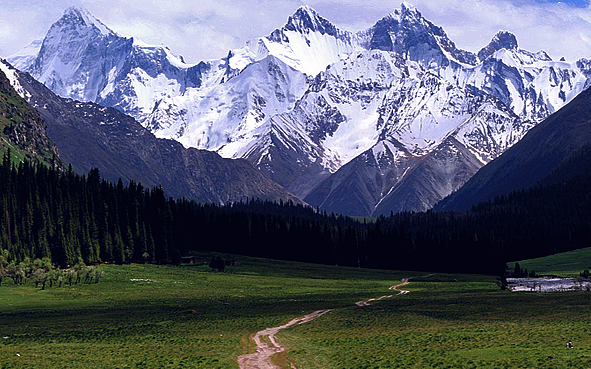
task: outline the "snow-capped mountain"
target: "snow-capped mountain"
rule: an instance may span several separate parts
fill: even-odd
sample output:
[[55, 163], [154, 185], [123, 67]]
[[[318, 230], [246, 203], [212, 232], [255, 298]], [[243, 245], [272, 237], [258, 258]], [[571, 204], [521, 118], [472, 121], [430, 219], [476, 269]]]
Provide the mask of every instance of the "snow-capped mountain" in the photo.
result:
[[[119, 36], [85, 11], [71, 8], [51, 28], [35, 58], [18, 56], [10, 60], [60, 95], [113, 107], [133, 116], [160, 138], [173, 138], [187, 147], [211, 150], [230, 158], [246, 158], [266, 175], [310, 203], [327, 210], [359, 215], [381, 214], [401, 210], [425, 210], [456, 189], [482, 167], [520, 139], [532, 127], [564, 105], [589, 85], [591, 63], [583, 59], [575, 63], [553, 60], [543, 51], [535, 53], [520, 49], [515, 35], [501, 30], [478, 54], [458, 49], [442, 28], [425, 19], [416, 8], [406, 2], [367, 30], [355, 33], [341, 30], [307, 6], [299, 8], [284, 25], [267, 36], [248, 41], [243, 49], [231, 50], [224, 58], [188, 65], [164, 47], [153, 47]], [[353, 187], [358, 195], [350, 195]]]
[[14, 90], [26, 100], [14, 107], [15, 98], [10, 96], [7, 116], [14, 116], [17, 109], [23, 117], [22, 122], [15, 120], [5, 128], [4, 133], [13, 146], [27, 153], [31, 160], [62, 165], [61, 161], [71, 165], [76, 172], [84, 174], [95, 168], [100, 169], [101, 177], [115, 183], [119, 180], [138, 182], [146, 188], [160, 186], [166, 195], [175, 198], [185, 198], [199, 202], [220, 203], [224, 204], [256, 198], [273, 201], [292, 201], [296, 203], [302, 202], [276, 183], [266, 177], [250, 163], [243, 159], [226, 159], [213, 152], [184, 147], [174, 140], [157, 138], [134, 119], [112, 108], [103, 107], [94, 103], [84, 102], [59, 97], [29, 75], [18, 71], [0, 58], [0, 90]]
[[165, 47], [147, 45], [131, 38], [122, 37], [111, 30], [87, 11], [72, 7], [66, 10], [62, 18], [53, 24], [42, 42], [38, 52], [34, 57], [30, 57], [30, 50], [34, 50], [38, 44], [33, 44], [9, 60], [16, 68], [29, 73], [60, 96], [83, 101], [95, 102], [105, 106], [114, 107], [137, 118], [146, 117], [158, 101], [165, 97], [184, 93], [187, 87], [200, 86], [200, 65], [191, 67], [184, 64], [182, 58], [173, 54]]

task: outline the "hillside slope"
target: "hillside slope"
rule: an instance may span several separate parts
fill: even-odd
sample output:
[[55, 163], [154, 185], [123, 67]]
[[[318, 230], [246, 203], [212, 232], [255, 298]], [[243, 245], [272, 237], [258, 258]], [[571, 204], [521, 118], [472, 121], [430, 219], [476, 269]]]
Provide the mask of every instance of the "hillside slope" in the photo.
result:
[[439, 203], [434, 210], [463, 210], [481, 201], [486, 201], [492, 197], [531, 186], [535, 184], [554, 170], [573, 153], [591, 142], [591, 90], [587, 89], [576, 97], [567, 105], [528, 132], [523, 139], [509, 149], [502, 155], [485, 166], [460, 189]]
[[63, 166], [56, 146], [47, 135], [46, 130], [46, 125], [39, 113], [28, 104], [14, 89], [5, 74], [0, 69], [0, 151], [5, 152], [10, 149], [13, 157], [19, 160], [26, 160], [37, 163], [43, 163], [55, 168], [59, 168]]

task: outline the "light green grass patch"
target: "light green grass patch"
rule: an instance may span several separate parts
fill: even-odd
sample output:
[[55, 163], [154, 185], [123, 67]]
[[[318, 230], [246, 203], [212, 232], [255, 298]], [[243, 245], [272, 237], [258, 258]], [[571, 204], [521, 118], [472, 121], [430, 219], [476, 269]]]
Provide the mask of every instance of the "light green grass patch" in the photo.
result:
[[[522, 294], [499, 291], [491, 277], [466, 276], [474, 281], [414, 281], [421, 288], [415, 292], [380, 301], [368, 307], [341, 309], [307, 325], [295, 327], [280, 334], [289, 347], [298, 347], [287, 357], [305, 368], [568, 368], [588, 368], [591, 364], [590, 348], [591, 344], [591, 293]], [[565, 345], [571, 339], [576, 349], [566, 349]], [[429, 288], [431, 282], [435, 288]]]
[[[539, 258], [519, 261], [520, 267], [529, 271], [535, 270], [537, 275], [554, 275], [564, 277], [578, 277], [580, 273], [586, 269], [591, 269], [591, 247]], [[508, 264], [510, 271], [514, 270], [515, 261]]]

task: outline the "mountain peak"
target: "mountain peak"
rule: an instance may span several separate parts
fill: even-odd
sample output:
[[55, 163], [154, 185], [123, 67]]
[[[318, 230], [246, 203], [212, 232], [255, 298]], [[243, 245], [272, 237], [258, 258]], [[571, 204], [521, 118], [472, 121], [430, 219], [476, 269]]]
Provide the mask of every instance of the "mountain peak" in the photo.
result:
[[94, 28], [98, 29], [102, 35], [107, 35], [116, 34], [111, 30], [99, 20], [95, 17], [87, 10], [83, 8], [73, 6], [66, 9], [62, 18], [55, 24], [64, 25], [68, 24], [70, 25], [75, 24], [83, 27]]
[[391, 13], [387, 17], [395, 19], [399, 22], [405, 20], [421, 19], [422, 15], [416, 7], [412, 4], [405, 1], [401, 3], [400, 8], [395, 10]]
[[418, 13], [420, 14], [416, 7], [412, 4], [408, 2], [404, 1], [401, 4], [401, 9], [402, 13]]
[[312, 8], [309, 6], [305, 5], [298, 8], [294, 14], [288, 18], [287, 24], [283, 28], [287, 30], [301, 33], [318, 32], [322, 34], [336, 35], [338, 31], [336, 27], [329, 21], [322, 17]]
[[514, 34], [508, 31], [499, 31], [493, 38], [489, 44], [478, 52], [478, 56], [481, 61], [489, 57], [499, 50], [503, 49], [510, 50], [514, 50], [518, 49], [518, 45], [517, 40]]
[[[434, 62], [438, 65], [446, 65], [449, 61], [448, 55], [460, 63], [475, 65], [476, 57], [473, 53], [458, 49], [446, 34], [442, 27], [436, 25], [424, 18], [417, 8], [407, 2], [402, 2], [401, 7], [380, 20], [365, 33], [369, 35], [368, 48], [396, 52], [412, 60], [421, 61], [428, 65]], [[426, 48], [431, 49], [427, 53]]]
[[68, 7], [64, 12], [64, 16], [69, 15], [81, 17], [83, 13], [89, 13], [83, 8], [82, 8], [75, 6], [70, 6], [72, 7]]
[[311, 6], [307, 5], [302, 5], [296, 10], [295, 14], [302, 13], [307, 13], [317, 15], [317, 12]]
[[517, 49], [518, 45], [516, 37], [512, 32], [506, 31], [501, 30], [494, 36], [491, 42], [491, 43], [495, 43], [501, 46], [506, 49]]

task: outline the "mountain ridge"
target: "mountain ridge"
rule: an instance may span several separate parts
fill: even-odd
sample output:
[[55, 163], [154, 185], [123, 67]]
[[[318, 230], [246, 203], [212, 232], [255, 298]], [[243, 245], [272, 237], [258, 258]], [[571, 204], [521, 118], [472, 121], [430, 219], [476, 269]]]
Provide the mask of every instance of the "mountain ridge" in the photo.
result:
[[[348, 201], [345, 190], [319, 190], [322, 183], [352, 162], [367, 176], [374, 171], [360, 168], [362, 158], [373, 161], [368, 153], [386, 142], [398, 142], [401, 150], [418, 159], [408, 161], [401, 177], [385, 167], [377, 171], [390, 179], [376, 181], [361, 208], [372, 210], [364, 215], [374, 214], [379, 204], [400, 203], [403, 198], [385, 201], [387, 196], [404, 196], [394, 190], [418, 181], [407, 174], [429, 173], [433, 181], [468, 177], [520, 139], [531, 128], [576, 96], [589, 82], [591, 64], [581, 60], [574, 64], [554, 61], [543, 51], [535, 53], [520, 49], [515, 35], [501, 30], [477, 53], [459, 49], [442, 28], [425, 19], [414, 5], [405, 4], [376, 22], [371, 28], [355, 33], [341, 30], [308, 6], [299, 7], [285, 24], [268, 35], [247, 42], [244, 48], [232, 50], [223, 58], [188, 66], [166, 49], [139, 45], [127, 39], [117, 41], [131, 45], [125, 54], [115, 50], [111, 58], [126, 68], [111, 68], [108, 76], [96, 74], [101, 81], [91, 85], [97, 87], [105, 86], [96, 102], [113, 107], [132, 115], [158, 137], [177, 140], [185, 146], [215, 151], [227, 158], [245, 158], [270, 178], [301, 197], [318, 199], [315, 205]], [[424, 183], [425, 198], [405, 210], [426, 210], [464, 183], [454, 180], [452, 185], [436, 182]], [[445, 156], [449, 162], [428, 158], [451, 148], [458, 157]], [[420, 162], [439, 166], [417, 172], [413, 167]], [[459, 163], [457, 174], [435, 175]], [[365, 184], [375, 181], [359, 174], [353, 177]], [[330, 201], [314, 192], [316, 188], [327, 196], [342, 195]], [[353, 183], [331, 180], [332, 186], [339, 182], [345, 189]], [[379, 213], [393, 211], [381, 207]], [[449, 146], [454, 139], [459, 144]]]
[[11, 74], [12, 84], [17, 86], [26, 99], [39, 113], [48, 125], [47, 132], [59, 148], [62, 159], [67, 163], [71, 163], [75, 171], [84, 174], [95, 168], [99, 169], [102, 177], [114, 183], [119, 180], [140, 182], [147, 187], [161, 187], [169, 197], [224, 204], [254, 198], [265, 200], [301, 202], [280, 186], [265, 177], [247, 161], [221, 158], [217, 153], [192, 148], [186, 149], [174, 140], [158, 139], [133, 119], [114, 109], [57, 96], [29, 75], [19, 72], [4, 62], [0, 62], [0, 69]]

